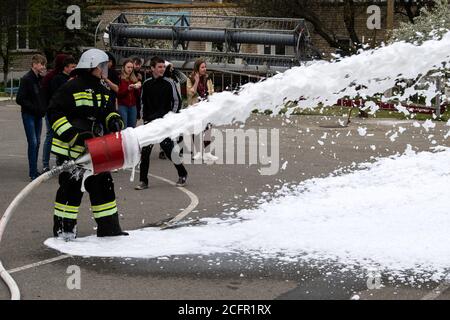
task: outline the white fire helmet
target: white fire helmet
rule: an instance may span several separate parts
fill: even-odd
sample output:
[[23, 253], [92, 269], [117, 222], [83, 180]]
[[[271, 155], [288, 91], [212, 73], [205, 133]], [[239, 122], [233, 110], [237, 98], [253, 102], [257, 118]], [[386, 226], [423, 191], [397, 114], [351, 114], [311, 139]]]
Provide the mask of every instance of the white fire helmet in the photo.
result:
[[102, 72], [103, 78], [107, 78], [108, 74], [108, 64], [109, 58], [107, 54], [103, 51], [98, 49], [89, 49], [82, 54], [79, 61], [78, 66], [77, 64], [76, 69], [90, 69], [98, 67]]

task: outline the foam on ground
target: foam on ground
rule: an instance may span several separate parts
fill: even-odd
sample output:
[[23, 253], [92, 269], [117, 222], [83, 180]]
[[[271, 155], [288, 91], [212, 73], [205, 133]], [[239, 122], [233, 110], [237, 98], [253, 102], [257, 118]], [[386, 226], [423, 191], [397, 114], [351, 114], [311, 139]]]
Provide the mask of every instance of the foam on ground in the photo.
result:
[[64, 253], [79, 256], [151, 258], [162, 256], [227, 253], [236, 253], [248, 257], [272, 258], [291, 261], [333, 261], [348, 265], [367, 268], [377, 266], [382, 269], [399, 272], [411, 270], [416, 274], [428, 273], [437, 279], [443, 276], [450, 265], [450, 210], [448, 206], [448, 191], [450, 187], [450, 148], [438, 148], [436, 152], [415, 152], [408, 150], [404, 155], [378, 159], [375, 163], [362, 164], [357, 171], [341, 175], [310, 179], [296, 186], [285, 187], [278, 191], [271, 200], [265, 201], [255, 209], [239, 211], [236, 218], [213, 218], [203, 219], [208, 224], [163, 231], [156, 228], [147, 228], [130, 232], [130, 237], [102, 238], [91, 236], [68, 242], [52, 238], [45, 241], [46, 245]]

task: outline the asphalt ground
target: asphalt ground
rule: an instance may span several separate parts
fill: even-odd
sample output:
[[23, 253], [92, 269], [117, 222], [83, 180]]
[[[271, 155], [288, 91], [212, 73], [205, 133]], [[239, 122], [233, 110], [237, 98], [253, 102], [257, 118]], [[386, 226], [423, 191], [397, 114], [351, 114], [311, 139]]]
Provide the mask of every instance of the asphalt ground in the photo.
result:
[[[351, 273], [331, 272], [340, 266], [330, 265], [319, 268], [306, 265], [287, 264], [274, 260], [253, 260], [237, 255], [187, 256], [174, 256], [164, 260], [153, 259], [66, 257], [42, 244], [52, 233], [53, 203], [57, 188], [57, 178], [40, 185], [20, 206], [9, 224], [0, 247], [0, 258], [7, 270], [14, 270], [12, 275], [20, 287], [23, 299], [218, 299], [351, 299], [356, 294], [362, 299], [450, 299], [450, 292], [445, 284], [429, 282], [416, 286], [382, 278], [383, 287], [369, 290], [367, 281]], [[374, 157], [387, 156], [403, 152], [409, 143], [415, 150], [426, 150], [435, 145], [449, 145], [449, 139], [443, 138], [448, 130], [444, 123], [437, 122], [435, 128], [428, 131], [412, 126], [412, 121], [398, 121], [387, 119], [353, 119], [348, 128], [338, 124], [346, 117], [291, 116], [287, 123], [283, 117], [252, 115], [243, 128], [239, 125], [218, 128], [223, 131], [231, 128], [280, 130], [279, 166], [288, 161], [284, 170], [280, 169], [275, 175], [260, 175], [261, 165], [231, 164], [187, 164], [189, 175], [187, 189], [198, 197], [200, 203], [186, 218], [218, 216], [230, 207], [239, 209], [253, 206], [261, 193], [272, 192], [276, 185], [302, 181], [314, 177], [325, 177], [335, 170], [357, 163], [373, 161]], [[120, 171], [113, 174], [123, 230], [132, 230], [174, 216], [190, 205], [191, 200], [183, 191], [162, 180], [150, 176], [150, 188], [143, 191], [134, 191], [135, 182], [130, 182], [130, 171]], [[0, 213], [2, 214], [15, 196], [29, 182], [25, 135], [19, 107], [12, 102], [0, 102]], [[159, 159], [156, 147], [150, 164], [150, 173], [176, 182], [176, 171], [169, 161]], [[94, 234], [95, 223], [89, 211], [88, 197], [84, 196], [78, 222], [79, 237]], [[67, 270], [70, 265], [80, 266], [82, 279], [80, 290], [69, 290], [65, 284], [69, 276]], [[408, 129], [392, 142], [386, 132], [400, 126]], [[4, 284], [0, 282], [0, 299], [9, 299], [9, 294]], [[29, 265], [57, 257], [61, 258], [53, 262], [31, 267]], [[357, 127], [366, 127], [371, 135], [362, 136], [358, 134]], [[325, 132], [328, 136], [323, 145], [318, 143]], [[436, 143], [432, 144], [428, 136], [432, 134]], [[213, 263], [216, 259], [221, 261], [220, 265]]]

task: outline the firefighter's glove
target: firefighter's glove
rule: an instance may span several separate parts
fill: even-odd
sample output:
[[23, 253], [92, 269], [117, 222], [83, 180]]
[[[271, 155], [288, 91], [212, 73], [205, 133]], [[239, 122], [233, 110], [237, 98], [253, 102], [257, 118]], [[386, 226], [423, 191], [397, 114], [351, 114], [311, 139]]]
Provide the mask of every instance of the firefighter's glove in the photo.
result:
[[108, 123], [108, 128], [110, 132], [118, 132], [124, 129], [124, 124], [121, 118], [117, 117], [114, 117], [110, 119]]

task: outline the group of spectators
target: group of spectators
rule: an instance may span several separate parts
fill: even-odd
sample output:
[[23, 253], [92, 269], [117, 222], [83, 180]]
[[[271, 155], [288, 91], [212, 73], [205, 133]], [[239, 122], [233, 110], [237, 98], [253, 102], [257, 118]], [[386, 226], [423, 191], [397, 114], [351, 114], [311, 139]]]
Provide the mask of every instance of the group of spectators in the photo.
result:
[[[181, 86], [186, 85], [187, 105], [191, 106], [204, 99], [214, 93], [214, 85], [207, 73], [206, 61], [202, 59], [196, 60], [192, 73], [188, 76], [178, 70], [169, 62], [159, 57], [153, 57], [150, 61], [150, 70], [144, 70], [142, 58], [136, 57], [127, 59], [122, 62], [120, 71], [117, 70], [117, 63], [113, 54], [107, 52], [109, 58], [108, 67], [108, 76], [102, 79], [103, 83], [110, 91], [109, 100], [123, 119], [125, 127], [136, 127], [138, 120], [142, 119], [143, 125], [162, 117], [169, 112], [179, 112], [183, 105]], [[45, 118], [47, 131], [43, 149], [42, 160], [43, 172], [50, 170], [50, 152], [52, 143], [53, 133], [47, 114], [48, 106], [56, 91], [73, 77], [73, 71], [78, 64], [73, 56], [65, 54], [58, 54], [54, 61], [53, 69], [47, 72], [46, 67], [47, 61], [44, 55], [33, 55], [31, 63], [31, 70], [22, 78], [16, 100], [21, 107], [23, 122], [28, 144], [29, 177], [32, 181], [41, 174], [38, 170], [38, 157], [43, 118]], [[149, 160], [153, 144], [142, 149], [140, 168], [140, 182], [134, 189], [141, 190], [148, 188], [148, 180]], [[206, 151], [211, 141], [210, 135], [211, 125], [207, 125], [204, 133], [203, 148], [196, 153], [192, 153], [192, 158], [196, 160], [201, 159], [208, 161], [214, 161], [218, 159], [210, 153]], [[158, 157], [171, 159], [172, 151], [176, 143], [168, 138], [160, 142], [160, 153]], [[185, 185], [187, 177], [187, 172], [183, 164], [174, 164], [179, 177], [177, 186]]]

